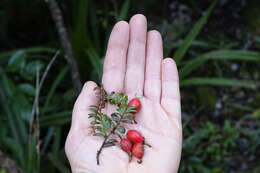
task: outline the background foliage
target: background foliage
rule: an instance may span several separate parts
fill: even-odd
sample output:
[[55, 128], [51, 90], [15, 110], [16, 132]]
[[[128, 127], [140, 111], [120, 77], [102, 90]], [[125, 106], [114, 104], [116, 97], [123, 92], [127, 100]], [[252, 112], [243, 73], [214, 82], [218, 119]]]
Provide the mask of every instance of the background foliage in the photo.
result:
[[[174, 58], [178, 65], [180, 78], [182, 101], [184, 140], [181, 167], [179, 172], [217, 173], [222, 172], [259, 172], [260, 122], [260, 95], [259, 91], [260, 47], [260, 17], [258, 11], [260, 5], [257, 1], [251, 0], [231, 1], [233, 0], [205, 1], [182, 0], [176, 1], [163, 0], [159, 1], [113, 0], [102, 1], [86, 0], [60, 0], [58, 2], [62, 10], [66, 25], [79, 67], [82, 81], [91, 80], [99, 82], [102, 74], [102, 65], [105, 53], [107, 41], [113, 25], [120, 20], [128, 20], [134, 13], [142, 13], [147, 16], [149, 28], [157, 29], [162, 33], [164, 40], [164, 57], [170, 56]], [[52, 173], [57, 172], [69, 173], [70, 169], [64, 153], [64, 142], [69, 129], [72, 107], [76, 97], [72, 85], [69, 73], [69, 68], [63, 57], [63, 52], [59, 53], [60, 46], [56, 31], [48, 9], [44, 0], [1, 0], [0, 5], [0, 112], [0, 149], [20, 167], [27, 173], [46, 172]], [[50, 68], [39, 93], [39, 85], [48, 64]], [[49, 65], [56, 53], [57, 57], [52, 66]], [[0, 168], [1, 173], [7, 172]]]

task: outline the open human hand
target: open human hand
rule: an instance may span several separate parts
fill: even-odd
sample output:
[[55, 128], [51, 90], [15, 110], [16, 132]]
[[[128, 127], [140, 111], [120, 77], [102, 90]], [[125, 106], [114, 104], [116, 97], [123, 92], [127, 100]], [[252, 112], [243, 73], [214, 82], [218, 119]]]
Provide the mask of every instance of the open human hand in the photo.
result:
[[[179, 85], [177, 67], [173, 60], [170, 58], [163, 59], [162, 39], [160, 33], [154, 30], [147, 33], [147, 22], [145, 16], [138, 14], [131, 18], [129, 23], [122, 21], [117, 23], [114, 27], [110, 36], [104, 65], [102, 82], [106, 91], [111, 92], [124, 92], [131, 100], [136, 94], [144, 96], [140, 99], [142, 107], [136, 116], [137, 124], [125, 126], [128, 129], [134, 129], [140, 131], [145, 138], [146, 142], [152, 145], [152, 149], [146, 146], [142, 164], [138, 164], [134, 158], [130, 163], [127, 154], [119, 146], [115, 146], [103, 149], [100, 158], [100, 166], [96, 162], [96, 154], [103, 141], [103, 137], [92, 136], [93, 132], [88, 115], [90, 112], [89, 105], [98, 105], [98, 99], [95, 94], [94, 89], [97, 85], [93, 82], [87, 82], [84, 86], [74, 106], [72, 120], [71, 128], [66, 141], [65, 148], [71, 167], [73, 173], [156, 173], [160, 172], [165, 173], [177, 173], [181, 156], [182, 140], [182, 134], [181, 115]], [[112, 113], [115, 108], [109, 105], [103, 111], [108, 114]]]

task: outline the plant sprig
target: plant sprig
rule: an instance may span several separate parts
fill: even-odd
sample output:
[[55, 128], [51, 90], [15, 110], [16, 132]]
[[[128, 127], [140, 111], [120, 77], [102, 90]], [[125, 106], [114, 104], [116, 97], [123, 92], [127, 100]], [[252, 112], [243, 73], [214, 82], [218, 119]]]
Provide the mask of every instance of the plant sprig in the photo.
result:
[[[93, 126], [94, 133], [93, 136], [100, 136], [104, 138], [104, 140], [100, 148], [97, 152], [97, 156], [96, 157], [98, 166], [99, 164], [99, 157], [103, 149], [103, 148], [113, 146], [118, 142], [116, 139], [110, 137], [114, 136], [114, 137], [122, 139], [122, 135], [124, 135], [126, 131], [125, 126], [124, 128], [124, 123], [128, 123], [131, 124], [135, 123], [135, 106], [128, 106], [128, 96], [127, 96], [123, 93], [117, 93], [117, 94], [113, 92], [109, 95], [104, 89], [102, 85], [100, 88], [95, 88], [95, 91], [99, 90], [96, 94], [97, 96], [100, 100], [100, 102], [98, 106], [95, 105], [90, 107], [91, 111], [93, 111], [89, 114], [89, 118], [93, 119], [91, 123]], [[108, 103], [109, 104], [117, 106], [116, 112], [114, 112], [109, 115], [106, 115], [108, 114], [102, 112], [102, 111], [105, 107]]]

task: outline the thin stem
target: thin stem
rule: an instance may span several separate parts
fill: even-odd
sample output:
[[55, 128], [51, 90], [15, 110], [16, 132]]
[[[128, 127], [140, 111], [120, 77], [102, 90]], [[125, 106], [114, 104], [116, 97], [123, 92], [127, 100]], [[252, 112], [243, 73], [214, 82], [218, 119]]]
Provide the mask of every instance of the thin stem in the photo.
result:
[[36, 111], [37, 105], [36, 106], [38, 99], [39, 101], [40, 92], [44, 82], [50, 69], [57, 58], [60, 52], [60, 50], [58, 50], [52, 58], [48, 64], [45, 70], [39, 83], [38, 90], [37, 88], [36, 92], [33, 105], [32, 110], [30, 122], [30, 130], [29, 132], [31, 136], [32, 134], [32, 128], [34, 120], [34, 116]]
[[79, 92], [80, 93], [82, 86], [82, 84], [80, 80], [80, 76], [76, 60], [75, 59], [73, 48], [68, 36], [66, 28], [64, 22], [61, 10], [56, 0], [45, 0], [48, 5], [49, 8], [53, 19], [55, 23], [59, 37], [61, 45], [62, 48], [64, 52], [64, 56], [70, 68], [72, 81], [74, 88], [78, 96]]
[[100, 148], [97, 152], [97, 156], [96, 157], [97, 161], [97, 165], [99, 165], [100, 161], [99, 163], [99, 157], [103, 149], [105, 144], [106, 144], [106, 142], [112, 134], [114, 134], [116, 129], [117, 129], [121, 122], [122, 118], [123, 118], [125, 113], [126, 113], [127, 108], [126, 107], [123, 113], [123, 114], [120, 115], [120, 118], [117, 124], [116, 125], [105, 138]]

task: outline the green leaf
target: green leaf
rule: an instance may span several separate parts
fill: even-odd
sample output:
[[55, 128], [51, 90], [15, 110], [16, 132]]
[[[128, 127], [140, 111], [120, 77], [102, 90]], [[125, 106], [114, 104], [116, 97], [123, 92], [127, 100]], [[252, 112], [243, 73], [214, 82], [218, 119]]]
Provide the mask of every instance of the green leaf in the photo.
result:
[[98, 136], [105, 137], [105, 135], [101, 133], [96, 133], [92, 135], [94, 136]]
[[25, 83], [21, 84], [20, 85], [19, 83], [18, 88], [19, 91], [31, 96], [35, 96], [36, 89], [35, 91], [35, 89], [31, 84]]
[[112, 113], [111, 116], [113, 120], [117, 123], [119, 122], [119, 118], [117, 114], [116, 113]]
[[132, 113], [137, 112], [136, 107], [137, 106], [131, 106], [127, 107], [126, 113], [127, 112], [128, 113]]
[[13, 98], [13, 97], [15, 94], [17, 90], [16, 86], [14, 82], [14, 81], [9, 78], [8, 77], [5, 73], [0, 73], [0, 78], [1, 76], [0, 80], [1, 80], [0, 82], [3, 87], [3, 89], [6, 91], [4, 91], [7, 97]]
[[104, 132], [104, 129], [100, 126], [94, 126], [93, 128], [94, 130], [98, 130], [100, 132]]
[[125, 0], [120, 12], [119, 16], [117, 17], [117, 21], [126, 20], [127, 15], [130, 8], [130, 0]]
[[25, 78], [29, 80], [33, 79], [36, 75], [37, 71], [37, 67], [40, 72], [44, 67], [44, 63], [40, 61], [36, 60], [37, 61], [32, 61], [26, 65], [25, 70], [22, 71], [22, 76]]
[[114, 143], [106, 142], [104, 145], [104, 147], [108, 147], [115, 146], [115, 144]]
[[126, 113], [124, 117], [130, 117], [135, 118], [137, 116], [135, 114], [131, 113]]
[[5, 52], [1, 53], [0, 54], [0, 61], [3, 62], [11, 58], [9, 57], [11, 56], [17, 52], [18, 51], [23, 51], [27, 54], [34, 54], [38, 53], [36, 54], [43, 53], [55, 53], [56, 51], [55, 49], [44, 47], [32, 47], [30, 48], [18, 49]]
[[186, 53], [192, 42], [197, 36], [200, 32], [202, 28], [205, 24], [207, 21], [207, 20], [216, 4], [217, 1], [215, 0], [214, 1], [207, 10], [205, 14], [199, 20], [194, 26], [190, 32], [189, 33], [184, 40], [183, 44], [181, 46], [176, 52], [174, 56], [174, 60], [175, 60], [177, 64], [179, 64], [181, 60], [184, 56]]
[[200, 55], [193, 59], [186, 62], [184, 66], [180, 69], [179, 73], [180, 77], [180, 80], [184, 78], [186, 76], [190, 74], [190, 73], [198, 68], [206, 62], [212, 60], [229, 60], [246, 61], [251, 62], [260, 61], [260, 53], [251, 51], [231, 50], [215, 50], [217, 51], [213, 51]]
[[94, 118], [100, 121], [101, 121], [101, 118], [95, 114], [91, 113], [89, 114], [87, 115], [89, 115], [88, 118]]
[[68, 111], [64, 110], [66, 111], [51, 114], [51, 115], [40, 116], [40, 124], [41, 128], [45, 128], [51, 126], [58, 126], [66, 124], [69, 124], [71, 121], [72, 111], [70, 110], [66, 110]]
[[27, 56], [25, 52], [22, 50], [18, 50], [18, 51], [14, 53], [11, 57], [8, 62], [8, 68], [11, 70], [17, 70], [23, 68], [25, 65], [25, 61]]
[[98, 76], [99, 81], [101, 80], [102, 72], [103, 70], [102, 65], [100, 61], [100, 59], [98, 53], [94, 50], [96, 49], [90, 48], [85, 51], [88, 56], [88, 59], [89, 57], [91, 63], [94, 68], [94, 69]]
[[125, 129], [123, 126], [119, 126], [117, 129], [120, 133], [124, 134], [126, 130]]
[[115, 143], [119, 142], [115, 139], [110, 139], [106, 142]]
[[66, 75], [69, 71], [69, 70], [68, 66], [64, 66], [66, 67], [63, 67], [59, 73], [55, 78], [55, 79], [50, 88], [48, 92], [46, 100], [43, 107], [43, 112], [45, 112], [45, 111], [49, 106], [51, 100], [55, 94], [54, 94], [56, 89], [57, 89], [58, 86], [62, 84], [62, 82], [64, 79]]
[[100, 122], [94, 121], [92, 121], [91, 124], [93, 125], [100, 124]]
[[25, 162], [26, 162], [25, 167], [25, 172], [34, 172], [35, 169], [36, 171], [37, 163], [39, 162], [37, 162], [39, 157], [36, 156], [38, 155], [36, 150], [37, 146], [37, 140], [35, 136], [32, 136], [31, 140], [28, 141], [26, 147], [26, 152], [25, 157], [26, 155]]
[[97, 108], [91, 107], [90, 106], [90, 110], [99, 115], [103, 115], [99, 112], [98, 112]]
[[41, 149], [41, 154], [45, 154], [45, 152], [51, 140], [53, 135], [54, 135], [54, 127], [49, 127], [47, 133], [44, 138], [45, 139], [41, 141], [44, 143], [40, 146], [42, 146]]
[[105, 129], [108, 130], [111, 126], [111, 120], [107, 118], [103, 119], [102, 123]]
[[246, 81], [233, 79], [223, 78], [191, 78], [189, 79], [183, 80], [180, 85], [183, 86], [201, 85], [221, 86], [234, 86], [246, 88], [250, 89], [254, 89], [255, 90], [259, 85], [259, 83], [251, 81]]
[[123, 121], [121, 122], [129, 124], [133, 124], [133, 119], [131, 118], [132, 119], [126, 118], [121, 120]]

